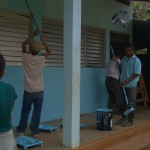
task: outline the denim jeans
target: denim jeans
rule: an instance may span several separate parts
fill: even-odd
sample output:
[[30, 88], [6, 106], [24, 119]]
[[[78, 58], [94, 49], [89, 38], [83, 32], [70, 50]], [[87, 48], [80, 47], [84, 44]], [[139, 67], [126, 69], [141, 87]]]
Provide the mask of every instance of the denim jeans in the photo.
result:
[[20, 132], [25, 132], [25, 131], [27, 127], [28, 120], [31, 109], [32, 103], [33, 105], [33, 109], [32, 116], [31, 120], [30, 127], [32, 133], [35, 134], [39, 133], [39, 126], [41, 113], [43, 100], [43, 93], [45, 92], [41, 91], [41, 92], [30, 93], [26, 91], [24, 91], [24, 93], [22, 107], [20, 121], [19, 125], [17, 127], [17, 131]]

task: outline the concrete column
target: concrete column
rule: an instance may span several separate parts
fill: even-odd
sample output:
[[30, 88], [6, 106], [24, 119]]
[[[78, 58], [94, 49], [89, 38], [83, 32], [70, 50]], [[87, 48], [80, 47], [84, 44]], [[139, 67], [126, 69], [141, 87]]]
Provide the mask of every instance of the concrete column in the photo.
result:
[[64, 0], [64, 92], [63, 113], [63, 145], [67, 146], [68, 147], [75, 148], [79, 146], [80, 136], [80, 58], [81, 50], [80, 52], [81, 32], [81, 0]]

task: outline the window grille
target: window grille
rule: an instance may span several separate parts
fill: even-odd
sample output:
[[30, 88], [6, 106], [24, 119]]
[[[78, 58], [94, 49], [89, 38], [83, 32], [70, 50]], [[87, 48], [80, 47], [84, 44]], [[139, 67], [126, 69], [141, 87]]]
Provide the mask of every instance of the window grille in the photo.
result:
[[[90, 27], [82, 26], [81, 33], [81, 66], [84, 67], [103, 67], [104, 58], [103, 54], [104, 36], [104, 31], [100, 29]], [[42, 21], [42, 26], [43, 24], [42, 31], [42, 32], [49, 46], [52, 50], [52, 55], [47, 59], [46, 64], [48, 66], [63, 66], [63, 21], [59, 21], [53, 20], [47, 18], [43, 18]]]
[[6, 61], [6, 65], [17, 66], [23, 65], [22, 64], [22, 50], [21, 46], [23, 41], [27, 38], [29, 34], [30, 22], [30, 17], [24, 14], [19, 13], [17, 12], [2, 10], [0, 10], [0, 53], [3, 54], [4, 57]]

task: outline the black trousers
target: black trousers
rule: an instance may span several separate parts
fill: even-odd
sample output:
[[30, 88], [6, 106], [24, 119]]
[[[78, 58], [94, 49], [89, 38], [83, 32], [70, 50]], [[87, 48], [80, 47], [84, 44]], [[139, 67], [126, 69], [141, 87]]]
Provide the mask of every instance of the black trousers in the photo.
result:
[[112, 108], [113, 104], [116, 104], [118, 106], [126, 105], [125, 99], [124, 97], [122, 88], [120, 84], [120, 81], [114, 78], [110, 77], [106, 77], [105, 83], [107, 90], [109, 96], [108, 101], [107, 107], [110, 108]]

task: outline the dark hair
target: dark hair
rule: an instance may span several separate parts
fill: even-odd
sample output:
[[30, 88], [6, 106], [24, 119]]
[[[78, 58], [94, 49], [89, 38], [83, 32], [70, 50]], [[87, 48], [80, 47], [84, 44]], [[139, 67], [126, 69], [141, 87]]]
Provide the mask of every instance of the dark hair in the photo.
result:
[[125, 45], [124, 49], [128, 48], [135, 49], [135, 48], [133, 43], [129, 43], [125, 44]]
[[2, 54], [0, 54], [0, 70], [3, 71], [4, 71], [5, 67], [5, 60]]

